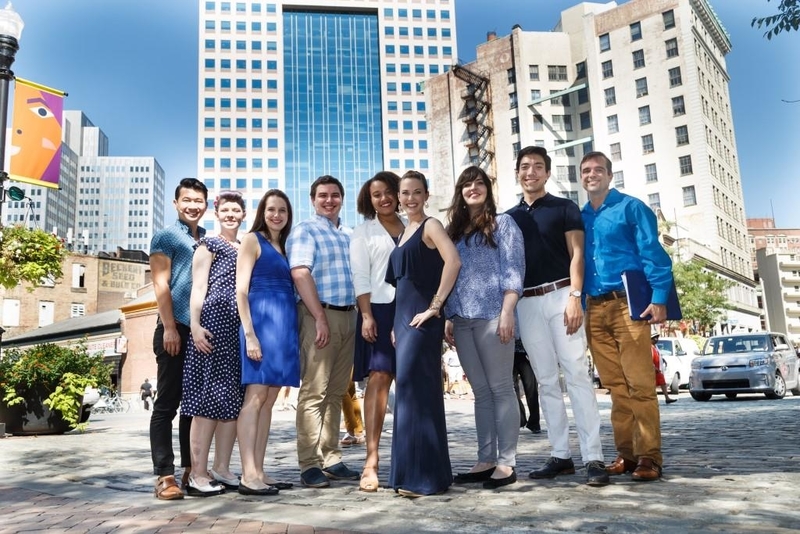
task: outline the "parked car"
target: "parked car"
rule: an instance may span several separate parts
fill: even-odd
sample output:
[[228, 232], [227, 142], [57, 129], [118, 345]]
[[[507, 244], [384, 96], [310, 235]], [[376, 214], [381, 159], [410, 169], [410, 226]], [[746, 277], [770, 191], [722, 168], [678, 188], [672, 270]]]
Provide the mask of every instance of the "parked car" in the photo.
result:
[[657, 341], [656, 345], [666, 366], [662, 370], [667, 384], [671, 393], [678, 394], [680, 388], [689, 389], [689, 379], [691, 372], [691, 363], [693, 359], [700, 355], [700, 350], [696, 343], [690, 338], [666, 337], [662, 337]]
[[100, 391], [96, 388], [87, 386], [84, 393], [82, 410], [81, 414], [80, 423], [85, 423], [89, 419], [92, 408], [100, 399]]
[[707, 340], [703, 350], [703, 355], [694, 359], [691, 364], [690, 393], [695, 400], [707, 401], [715, 394], [725, 394], [729, 399], [733, 399], [740, 393], [763, 393], [769, 399], [780, 399], [784, 397], [788, 388], [795, 395], [800, 395], [800, 360], [784, 334], [771, 332], [756, 332], [758, 333], [736, 334], [712, 337]]

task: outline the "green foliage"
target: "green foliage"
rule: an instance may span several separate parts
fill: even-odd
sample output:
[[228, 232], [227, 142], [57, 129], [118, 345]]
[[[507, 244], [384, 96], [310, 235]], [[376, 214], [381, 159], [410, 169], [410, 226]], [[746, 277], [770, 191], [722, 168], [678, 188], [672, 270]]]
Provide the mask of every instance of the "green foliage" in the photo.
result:
[[720, 318], [728, 303], [726, 292], [733, 284], [731, 281], [725, 280], [714, 273], [707, 270], [699, 263], [695, 261], [677, 262], [672, 267], [682, 312], [685, 320], [694, 322], [698, 331], [704, 332], [711, 328]]
[[43, 279], [50, 278], [54, 280], [62, 277], [62, 264], [67, 252], [59, 238], [38, 228], [30, 229], [20, 225], [0, 227], [0, 285], [8, 289], [14, 288], [21, 282], [30, 284], [29, 291], [40, 284]]
[[765, 28], [768, 30], [763, 34], [768, 40], [782, 32], [797, 31], [800, 29], [800, 0], [782, 0], [778, 6], [778, 13], [770, 16], [759, 18], [755, 17], [751, 22], [751, 27]]
[[82, 398], [86, 387], [110, 386], [111, 367], [104, 364], [102, 355], [89, 355], [84, 342], [72, 348], [59, 346], [52, 344], [44, 344], [23, 350], [13, 349], [5, 352], [0, 362], [0, 391], [3, 395], [2, 401], [9, 406], [26, 403], [42, 392], [49, 396], [44, 402], [53, 410], [60, 411], [63, 419], [73, 428], [77, 426], [80, 418]]

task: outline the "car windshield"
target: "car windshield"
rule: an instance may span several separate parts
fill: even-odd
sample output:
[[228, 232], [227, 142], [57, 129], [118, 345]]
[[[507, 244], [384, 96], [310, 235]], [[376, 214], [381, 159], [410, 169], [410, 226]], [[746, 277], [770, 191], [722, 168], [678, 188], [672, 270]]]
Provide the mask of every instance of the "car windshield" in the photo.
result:
[[672, 349], [672, 342], [664, 340], [659, 340], [656, 345], [661, 355], [671, 356], [673, 354]]
[[722, 336], [710, 338], [704, 349], [704, 354], [740, 353], [755, 352], [764, 352], [768, 350], [769, 346], [769, 342], [767, 336]]

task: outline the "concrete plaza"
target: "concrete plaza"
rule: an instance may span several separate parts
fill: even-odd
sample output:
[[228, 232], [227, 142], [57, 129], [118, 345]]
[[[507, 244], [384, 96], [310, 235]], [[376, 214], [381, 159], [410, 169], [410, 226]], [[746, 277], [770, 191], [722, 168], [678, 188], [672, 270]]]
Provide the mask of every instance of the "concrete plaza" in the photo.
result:
[[[275, 411], [268, 453], [268, 472], [277, 479], [295, 482], [295, 488], [271, 497], [245, 497], [233, 492], [217, 497], [164, 502], [154, 499], [148, 436], [148, 414], [137, 405], [127, 414], [92, 415], [88, 431], [57, 436], [9, 437], [0, 440], [0, 532], [193, 532], [211, 529], [220, 532], [334, 532], [349, 531], [387, 533], [416, 532], [478, 533], [545, 532], [681, 533], [686, 532], [795, 532], [800, 522], [800, 450], [799, 441], [800, 396], [768, 401], [760, 395], [742, 396], [732, 401], [717, 397], [706, 403], [694, 402], [685, 391], [678, 402], [667, 407], [660, 396], [665, 463], [663, 481], [636, 484], [626, 476], [612, 478], [612, 485], [597, 489], [585, 485], [585, 470], [552, 480], [532, 481], [526, 475], [545, 461], [550, 451], [545, 434], [534, 435], [522, 428], [518, 451], [518, 483], [496, 491], [484, 490], [479, 485], [453, 486], [446, 494], [409, 501], [386, 489], [370, 494], [359, 492], [357, 482], [333, 482], [328, 489], [305, 489], [300, 484], [295, 453], [294, 411]], [[475, 435], [471, 400], [446, 400], [450, 453], [454, 471], [467, 471], [475, 459]], [[598, 390], [604, 448], [607, 461], [615, 456], [609, 419], [610, 397]], [[364, 447], [344, 449], [344, 461], [353, 469], [361, 469]], [[381, 483], [388, 477], [391, 431], [382, 440]], [[574, 429], [571, 436], [576, 466], [582, 466]], [[238, 453], [234, 452], [234, 472], [239, 472]], [[392, 429], [390, 415], [385, 428]]]

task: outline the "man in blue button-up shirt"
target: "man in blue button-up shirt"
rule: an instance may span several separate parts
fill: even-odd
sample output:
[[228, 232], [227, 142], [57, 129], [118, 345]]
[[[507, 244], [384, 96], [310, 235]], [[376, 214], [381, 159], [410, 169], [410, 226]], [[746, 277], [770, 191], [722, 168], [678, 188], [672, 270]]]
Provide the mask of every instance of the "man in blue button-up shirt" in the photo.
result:
[[[603, 386], [610, 390], [612, 402], [611, 419], [618, 456], [607, 472], [616, 475], [632, 471], [632, 480], [647, 481], [660, 478], [662, 463], [660, 421], [650, 347], [650, 325], [665, 321], [667, 296], [673, 282], [670, 259], [658, 240], [657, 220], [651, 209], [638, 199], [610, 188], [612, 177], [612, 163], [602, 152], [592, 152], [585, 155], [581, 163], [581, 181], [590, 199], [581, 211], [586, 234], [584, 291], [587, 303], [586, 328], [588, 343]], [[639, 319], [631, 319], [621, 274], [627, 270], [642, 270], [653, 290], [652, 300]]]

